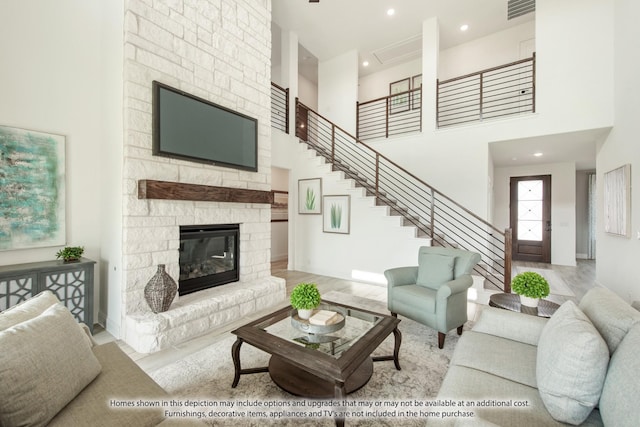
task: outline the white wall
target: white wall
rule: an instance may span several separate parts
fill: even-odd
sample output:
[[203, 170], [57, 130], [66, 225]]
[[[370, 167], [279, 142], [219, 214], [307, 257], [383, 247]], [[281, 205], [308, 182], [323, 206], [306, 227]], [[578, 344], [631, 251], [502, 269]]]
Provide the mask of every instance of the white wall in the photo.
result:
[[[389, 96], [390, 92], [389, 84], [406, 78], [411, 78], [422, 73], [422, 59], [421, 58], [406, 62], [384, 70], [359, 78], [358, 99], [361, 103], [382, 97]], [[410, 89], [415, 89], [412, 85]]]
[[517, 167], [496, 167], [494, 171], [494, 223], [500, 230], [510, 227], [509, 212], [509, 182], [511, 177], [539, 175], [551, 175], [551, 220], [552, 224], [551, 243], [551, 264], [561, 265], [576, 266], [576, 254], [575, 245], [576, 215], [575, 211], [576, 187], [575, 181], [576, 177], [575, 164], [571, 163], [554, 163], [556, 164], [537, 165]]
[[318, 112], [331, 120], [346, 131], [354, 135], [356, 134], [356, 104], [358, 97], [357, 85], [358, 81], [358, 53], [355, 49], [334, 58], [320, 62], [318, 68]]
[[[106, 90], [105, 56], [113, 56], [114, 46], [103, 43], [104, 21], [118, 19], [113, 7], [108, 7], [98, 0], [62, 0], [54, 2], [43, 0], [8, 0], [0, 2], [0, 14], [3, 18], [0, 27], [0, 54], [2, 65], [0, 69], [0, 125], [58, 134], [66, 137], [66, 217], [67, 245], [85, 246], [85, 256], [97, 261], [101, 259], [101, 241], [104, 213], [101, 199], [106, 183], [100, 176], [109, 172], [101, 159], [104, 149], [117, 142], [118, 134], [117, 129], [107, 134], [103, 131], [112, 123], [105, 116], [104, 96], [109, 96]], [[0, 265], [19, 263], [53, 260], [59, 247], [0, 251]], [[100, 294], [100, 262], [96, 267], [95, 293], [97, 302]]]
[[[318, 112], [318, 86], [314, 83], [301, 75], [298, 75], [298, 97], [301, 103], [305, 104], [308, 107]], [[295, 104], [295, 97], [291, 97], [291, 102]]]
[[608, 138], [599, 148], [597, 159], [597, 199], [603, 201], [603, 177], [605, 173], [624, 164], [631, 163], [631, 238], [617, 237], [603, 232], [603, 206], [601, 201], [597, 205], [597, 237], [596, 276], [599, 283], [613, 290], [628, 301], [640, 300], [640, 280], [638, 274], [637, 264], [640, 257], [640, 242], [637, 238], [637, 234], [640, 230], [640, 208], [638, 202], [640, 198], [640, 145], [637, 140], [640, 133], [640, 121], [637, 116], [640, 109], [640, 89], [637, 84], [637, 79], [640, 74], [640, 31], [637, 25], [637, 18], [640, 14], [640, 2], [616, 0], [612, 2], [615, 6], [615, 54], [613, 63], [615, 67], [615, 125]]
[[438, 79], [444, 80], [505, 64], [521, 59], [520, 54], [520, 46], [522, 42], [535, 38], [535, 21], [529, 21], [517, 26], [441, 51], [439, 60]]

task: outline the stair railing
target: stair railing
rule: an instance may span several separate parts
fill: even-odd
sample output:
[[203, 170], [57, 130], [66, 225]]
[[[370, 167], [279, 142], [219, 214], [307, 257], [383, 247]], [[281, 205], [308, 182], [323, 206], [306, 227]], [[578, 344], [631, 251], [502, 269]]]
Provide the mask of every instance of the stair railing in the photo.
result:
[[366, 190], [367, 194], [376, 198], [377, 204], [388, 206], [392, 214], [402, 216], [405, 225], [415, 226], [418, 231], [418, 237], [430, 237], [434, 245], [459, 248], [478, 252], [482, 259], [475, 269], [476, 273], [484, 277], [487, 283], [500, 290], [510, 293], [511, 265], [511, 230], [500, 230], [361, 141], [296, 99], [296, 136], [306, 143], [331, 164], [334, 170], [339, 170]]

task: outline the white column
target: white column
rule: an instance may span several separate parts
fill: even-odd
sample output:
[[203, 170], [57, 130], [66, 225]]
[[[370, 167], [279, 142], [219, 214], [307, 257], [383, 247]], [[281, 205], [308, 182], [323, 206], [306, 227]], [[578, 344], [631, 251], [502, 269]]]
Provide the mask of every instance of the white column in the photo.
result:
[[438, 77], [439, 45], [439, 23], [437, 17], [427, 19], [423, 22], [422, 43], [422, 82], [423, 87], [422, 100], [422, 128], [423, 132], [430, 132], [436, 129], [436, 100], [437, 86], [436, 81]]

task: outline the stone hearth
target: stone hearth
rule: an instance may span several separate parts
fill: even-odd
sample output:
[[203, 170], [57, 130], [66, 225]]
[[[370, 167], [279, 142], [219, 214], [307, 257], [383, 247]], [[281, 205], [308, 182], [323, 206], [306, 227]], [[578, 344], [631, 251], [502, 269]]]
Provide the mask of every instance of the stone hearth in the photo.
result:
[[126, 320], [127, 343], [140, 353], [151, 353], [172, 346], [201, 335], [211, 330], [242, 318], [256, 311], [280, 304], [286, 297], [286, 284], [284, 278], [268, 277], [250, 282], [237, 282], [193, 293], [179, 298], [168, 311], [156, 314], [148, 312], [129, 315]]

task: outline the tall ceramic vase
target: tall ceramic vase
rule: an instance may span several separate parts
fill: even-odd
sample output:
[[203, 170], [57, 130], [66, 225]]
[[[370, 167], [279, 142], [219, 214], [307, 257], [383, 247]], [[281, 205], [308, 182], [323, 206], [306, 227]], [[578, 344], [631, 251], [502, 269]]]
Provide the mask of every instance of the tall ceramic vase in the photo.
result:
[[154, 313], [164, 312], [168, 310], [177, 292], [177, 285], [173, 278], [165, 271], [165, 264], [159, 264], [156, 273], [148, 282], [144, 289], [144, 296], [149, 306]]

